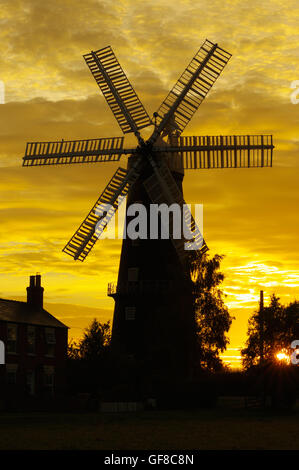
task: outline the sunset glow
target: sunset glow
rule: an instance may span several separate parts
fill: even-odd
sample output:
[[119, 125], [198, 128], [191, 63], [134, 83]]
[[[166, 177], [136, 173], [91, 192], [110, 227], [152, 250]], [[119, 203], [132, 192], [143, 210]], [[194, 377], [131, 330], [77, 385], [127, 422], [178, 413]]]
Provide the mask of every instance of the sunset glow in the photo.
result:
[[281, 362], [281, 363], [290, 364], [291, 360], [290, 361], [290, 356], [283, 350], [280, 351], [280, 352], [276, 354], [276, 356], [277, 360]]
[[[44, 141], [122, 136], [121, 131], [84, 62], [82, 55], [110, 44], [151, 117], [206, 37], [233, 54], [230, 62], [185, 131], [185, 135], [272, 134], [275, 146], [273, 168], [186, 171], [184, 182], [184, 199], [191, 204], [203, 204], [204, 236], [212, 256], [217, 253], [226, 255], [221, 266], [225, 276], [223, 287], [230, 312], [235, 318], [230, 331], [230, 346], [222, 357], [231, 366], [240, 366], [240, 350], [245, 343], [248, 317], [257, 307], [260, 290], [265, 290], [265, 304], [274, 291], [284, 305], [299, 297], [298, 211], [299, 149], [298, 127], [299, 106], [290, 102], [290, 83], [299, 78], [299, 9], [296, 1], [271, 0], [267, 3], [236, 1], [193, 2], [186, 0], [152, 2], [77, 0], [43, 2], [32, 0], [23, 3], [3, 0], [1, 4], [1, 80], [5, 85], [5, 104], [0, 104], [0, 160], [1, 172], [0, 195], [1, 226], [0, 239], [0, 297], [24, 300], [29, 274], [41, 273], [47, 309], [70, 327], [69, 337], [77, 339], [95, 316], [101, 322], [112, 318], [114, 302], [107, 295], [107, 284], [117, 280], [121, 241], [108, 239], [97, 242], [91, 255], [81, 264], [62, 253], [62, 249], [93, 205], [118, 166], [126, 167], [124, 156], [119, 163], [22, 168], [22, 159], [27, 141]], [[276, 359], [285, 362], [284, 352], [279, 352]], [[132, 136], [126, 136], [125, 145], [130, 147]]]

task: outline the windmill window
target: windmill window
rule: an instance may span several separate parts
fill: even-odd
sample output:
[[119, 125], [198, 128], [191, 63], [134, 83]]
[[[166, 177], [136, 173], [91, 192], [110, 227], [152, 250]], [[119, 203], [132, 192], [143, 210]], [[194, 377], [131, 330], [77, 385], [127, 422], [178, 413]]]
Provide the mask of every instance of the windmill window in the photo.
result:
[[125, 310], [125, 317], [127, 321], [130, 321], [135, 320], [136, 312], [136, 307], [126, 307]]
[[139, 270], [140, 269], [136, 267], [132, 267], [128, 269], [128, 281], [130, 282], [134, 282], [138, 281]]

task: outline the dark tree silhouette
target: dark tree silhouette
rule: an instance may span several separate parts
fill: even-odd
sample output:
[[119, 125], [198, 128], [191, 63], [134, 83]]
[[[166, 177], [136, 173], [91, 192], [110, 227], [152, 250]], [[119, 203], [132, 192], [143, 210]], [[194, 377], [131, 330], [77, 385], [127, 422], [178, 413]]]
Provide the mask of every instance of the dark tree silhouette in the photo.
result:
[[[290, 344], [296, 337], [299, 321], [299, 301], [294, 301], [285, 307], [280, 303], [280, 299], [274, 294], [272, 294], [269, 306], [263, 308], [263, 346], [264, 360], [267, 362], [275, 362], [277, 353], [282, 349], [290, 350]], [[248, 322], [248, 326], [246, 346], [241, 352], [243, 365], [246, 370], [251, 367], [259, 364], [260, 358], [260, 328], [259, 311], [253, 313]]]
[[83, 337], [78, 343], [71, 342], [68, 348], [68, 357], [71, 359], [81, 359], [89, 361], [97, 361], [102, 358], [108, 350], [110, 345], [111, 337], [111, 332], [110, 321], [102, 323], [94, 319], [91, 323], [89, 327], [85, 329]]
[[68, 386], [70, 393], [86, 393], [90, 394], [88, 400], [85, 406], [89, 409], [98, 409], [99, 398], [105, 387], [109, 378], [110, 364], [110, 341], [111, 337], [110, 322], [102, 323], [94, 319], [91, 323], [85, 330], [82, 339], [77, 342], [72, 341], [68, 347], [68, 361], [67, 376]]
[[220, 271], [220, 265], [223, 255], [216, 255], [210, 259], [207, 254], [203, 255], [193, 252], [190, 256], [189, 262], [191, 279], [193, 284], [193, 300], [196, 334], [197, 339], [196, 344], [196, 354], [195, 358], [198, 369], [206, 369], [213, 371], [223, 368], [223, 364], [219, 356], [220, 352], [224, 352], [229, 342], [227, 335], [234, 317], [230, 316], [227, 308], [224, 302], [224, 295], [220, 286], [224, 279], [224, 275]]

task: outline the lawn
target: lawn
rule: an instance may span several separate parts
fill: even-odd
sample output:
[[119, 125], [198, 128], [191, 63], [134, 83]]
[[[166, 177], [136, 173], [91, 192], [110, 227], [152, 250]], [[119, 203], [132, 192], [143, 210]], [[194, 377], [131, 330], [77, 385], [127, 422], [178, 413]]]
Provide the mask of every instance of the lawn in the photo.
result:
[[144, 411], [132, 413], [105, 414], [101, 413], [0, 413], [0, 450], [7, 450], [17, 449], [74, 450], [101, 449], [118, 450], [143, 449], [147, 450], [202, 449], [244, 449], [294, 450], [299, 448], [298, 420], [299, 416], [298, 410], [291, 413], [273, 413], [254, 410], [217, 408], [212, 410], [180, 411]]

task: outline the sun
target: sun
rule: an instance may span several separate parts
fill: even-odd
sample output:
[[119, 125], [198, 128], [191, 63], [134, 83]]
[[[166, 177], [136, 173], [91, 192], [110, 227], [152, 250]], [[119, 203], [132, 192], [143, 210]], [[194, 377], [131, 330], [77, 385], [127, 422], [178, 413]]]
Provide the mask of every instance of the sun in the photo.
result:
[[277, 360], [281, 363], [290, 364], [290, 357], [283, 348], [279, 353], [276, 354], [276, 356]]

